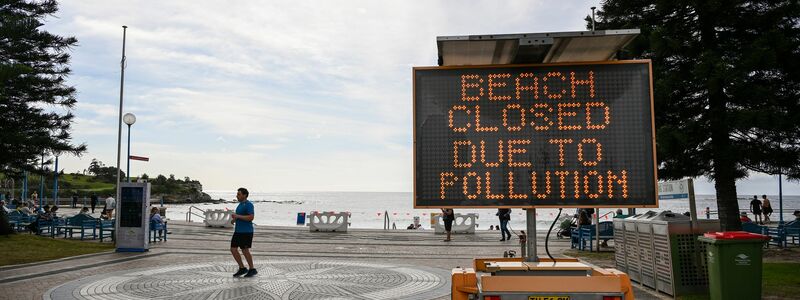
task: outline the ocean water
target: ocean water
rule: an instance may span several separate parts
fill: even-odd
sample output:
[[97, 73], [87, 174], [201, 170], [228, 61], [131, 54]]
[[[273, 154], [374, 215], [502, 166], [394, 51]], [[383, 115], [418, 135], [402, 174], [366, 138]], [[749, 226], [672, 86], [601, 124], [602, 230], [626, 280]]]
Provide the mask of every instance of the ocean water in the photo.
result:
[[[254, 222], [259, 225], [295, 226], [297, 213], [317, 211], [350, 212], [351, 227], [383, 229], [384, 215], [387, 211], [391, 222], [399, 229], [403, 229], [413, 222], [413, 216], [419, 216], [423, 228], [430, 229], [430, 213], [441, 212], [436, 209], [414, 209], [412, 193], [400, 192], [313, 192], [271, 193], [251, 192], [249, 199], [254, 203], [256, 213]], [[195, 204], [194, 206], [204, 209], [235, 209], [237, 204], [235, 200], [235, 190], [229, 191], [205, 191], [214, 199], [224, 199], [232, 202], [219, 204]], [[499, 221], [495, 215], [497, 209], [456, 209], [456, 213], [479, 213], [478, 229], [488, 229], [490, 225], [498, 225]], [[637, 209], [638, 214], [647, 210], [660, 211], [669, 210], [678, 213], [689, 211], [689, 204], [687, 200], [660, 200], [658, 208]], [[537, 229], [546, 230], [558, 214], [558, 209], [537, 209]], [[713, 195], [696, 195], [698, 218], [705, 218], [705, 208], [715, 211], [717, 206]], [[800, 196], [783, 196], [784, 220], [793, 220], [792, 211], [800, 209]], [[191, 204], [181, 204], [179, 205], [167, 205], [167, 217], [174, 220], [185, 220]], [[523, 209], [513, 209], [510, 225], [513, 230], [525, 230], [525, 215]], [[778, 196], [768, 195], [775, 211], [772, 216], [772, 220], [778, 220]], [[740, 209], [747, 210], [752, 195], [742, 195], [739, 199]], [[600, 216], [617, 209], [613, 208], [604, 209], [600, 208]], [[563, 209], [563, 214], [574, 214], [575, 208]], [[613, 213], [601, 218], [601, 221], [612, 219]], [[192, 217], [193, 221], [201, 221], [196, 217]], [[717, 218], [714, 214], [710, 218]]]

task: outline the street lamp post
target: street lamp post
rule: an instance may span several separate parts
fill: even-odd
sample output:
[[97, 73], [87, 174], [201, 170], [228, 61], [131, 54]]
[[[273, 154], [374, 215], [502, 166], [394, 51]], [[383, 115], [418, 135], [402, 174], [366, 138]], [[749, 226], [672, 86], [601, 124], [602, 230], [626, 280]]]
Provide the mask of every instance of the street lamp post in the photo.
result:
[[55, 156], [54, 175], [54, 183], [53, 194], [54, 204], [57, 205], [59, 204], [58, 191], [58, 160], [59, 156], [57, 155]]
[[39, 203], [39, 207], [43, 207], [43, 202], [45, 198], [44, 189], [44, 183], [45, 185], [44, 176], [44, 152], [42, 155], [41, 162], [40, 171], [41, 169], [40, 182]]
[[[123, 26], [123, 34], [122, 57], [120, 64], [121, 71], [120, 84], [119, 116], [118, 123], [118, 141], [117, 148], [116, 179], [115, 183], [116, 195], [116, 207], [111, 207], [115, 212], [119, 212], [121, 207], [120, 190], [120, 165], [121, 139], [122, 119], [124, 87], [124, 71], [126, 63], [125, 51], [126, 33], [127, 26]], [[115, 219], [115, 228], [119, 229], [120, 222], [119, 218], [113, 218], [113, 216], [109, 218]]]
[[130, 132], [131, 126], [135, 123], [136, 119], [135, 115], [131, 113], [126, 113], [123, 117], [124, 124], [125, 123], [128, 127], [128, 141], [127, 145], [128, 149], [127, 158], [127, 182], [130, 182], [130, 141], [131, 137]]

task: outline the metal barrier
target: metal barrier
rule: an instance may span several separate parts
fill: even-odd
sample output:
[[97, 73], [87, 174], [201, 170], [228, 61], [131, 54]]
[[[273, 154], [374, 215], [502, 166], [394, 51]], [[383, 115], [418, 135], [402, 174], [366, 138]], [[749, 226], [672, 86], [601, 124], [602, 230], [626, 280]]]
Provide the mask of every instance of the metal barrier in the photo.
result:
[[[451, 233], [457, 233], [474, 234], [477, 226], [477, 220], [480, 216], [476, 213], [471, 213], [465, 214], [455, 213], [454, 217], [455, 219], [453, 223]], [[435, 234], [441, 234], [445, 233], [444, 225], [442, 219], [442, 215], [437, 215], [434, 220], [436, 220], [432, 226]]]
[[229, 228], [233, 227], [231, 215], [233, 214], [233, 211], [219, 209], [210, 210], [204, 211], [204, 219], [203, 223], [209, 227], [218, 227]]
[[315, 211], [309, 215], [309, 221], [308, 225], [311, 232], [323, 231], [324, 232], [346, 232], [350, 224], [349, 221], [349, 213], [345, 212], [333, 213], [335, 212], [324, 212], [320, 213]]
[[192, 209], [198, 210], [203, 213], [205, 213], [205, 210], [202, 209], [193, 205], [191, 206], [190, 206], [188, 211], [186, 214], [186, 221], [188, 222], [192, 222], [191, 218], [192, 216], [193, 215], [200, 218], [205, 218], [205, 216], [193, 212]]

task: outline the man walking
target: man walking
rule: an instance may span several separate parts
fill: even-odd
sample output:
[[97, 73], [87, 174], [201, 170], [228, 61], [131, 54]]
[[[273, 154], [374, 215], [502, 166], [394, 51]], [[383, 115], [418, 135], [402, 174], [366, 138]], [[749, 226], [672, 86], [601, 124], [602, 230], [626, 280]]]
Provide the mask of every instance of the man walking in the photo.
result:
[[442, 241], [448, 242], [451, 241], [451, 233], [453, 221], [455, 220], [454, 214], [454, 210], [451, 208], [442, 208], [441, 210], [443, 215], [442, 216], [442, 220], [443, 220], [446, 233], [446, 239]]
[[763, 221], [768, 224], [770, 223], [770, 217], [773, 210], [771, 206], [770, 200], [768, 199], [766, 195], [762, 195], [762, 203]]
[[98, 196], [94, 193], [92, 193], [91, 196], [90, 201], [91, 209], [91, 213], [93, 213], [95, 212], [95, 208], [98, 203]]
[[[499, 217], [501, 232], [501, 241], [511, 240], [511, 234], [508, 228], [508, 222], [510, 221], [511, 209], [498, 209], [498, 212], [495, 214]], [[506, 235], [508, 236], [506, 239]]]
[[[252, 222], [254, 218], [254, 206], [247, 198], [249, 194], [248, 190], [244, 188], [238, 188], [236, 197], [239, 202], [234, 214], [231, 214], [231, 222], [235, 224], [235, 228], [230, 247], [230, 251], [238, 265], [239, 269], [233, 276], [236, 277], [243, 275], [246, 277], [251, 277], [257, 274], [257, 270], [254, 267], [253, 259], [250, 250], [252, 243], [254, 228]], [[245, 268], [237, 248], [241, 248], [241, 251], [248, 263], [249, 269]]]
[[754, 194], [753, 199], [750, 203], [750, 210], [754, 215], [754, 222], [763, 225], [763, 221], [761, 220], [762, 208], [762, 203]]
[[106, 199], [105, 200], [105, 212], [107, 219], [114, 219], [114, 212], [116, 203], [115, 199], [110, 195], [112, 194], [108, 194]]

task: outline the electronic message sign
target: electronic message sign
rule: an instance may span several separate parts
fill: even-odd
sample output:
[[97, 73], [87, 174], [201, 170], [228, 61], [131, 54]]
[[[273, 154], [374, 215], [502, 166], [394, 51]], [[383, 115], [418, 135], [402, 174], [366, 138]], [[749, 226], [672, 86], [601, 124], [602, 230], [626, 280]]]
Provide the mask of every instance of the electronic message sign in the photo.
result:
[[657, 206], [655, 145], [653, 115], [651, 66], [649, 60], [570, 64], [469, 66], [461, 67], [414, 67], [414, 189], [415, 207], [652, 207]]

